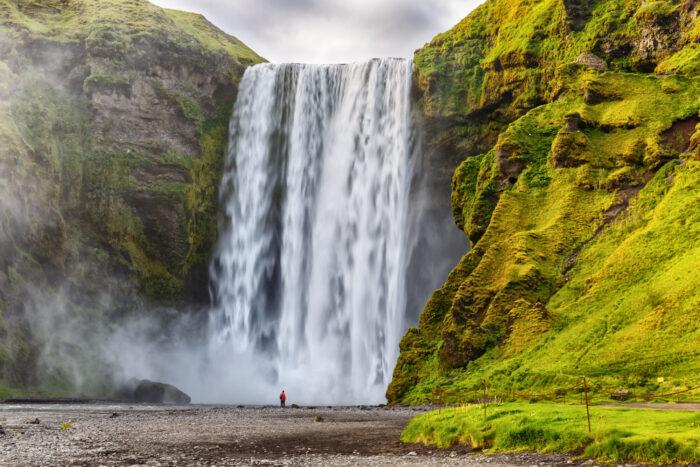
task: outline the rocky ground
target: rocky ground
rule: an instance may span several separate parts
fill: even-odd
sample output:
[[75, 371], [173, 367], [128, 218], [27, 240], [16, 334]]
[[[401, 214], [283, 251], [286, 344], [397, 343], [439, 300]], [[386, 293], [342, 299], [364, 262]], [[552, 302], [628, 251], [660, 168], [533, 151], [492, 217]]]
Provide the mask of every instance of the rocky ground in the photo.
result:
[[371, 407], [299, 408], [256, 407], [101, 405], [83, 404], [79, 405], [0, 405], [0, 420], [4, 433], [0, 435], [0, 465], [24, 466], [85, 465], [95, 466], [130, 465], [160, 466], [165, 465], [310, 465], [315, 466], [338, 465], [420, 466], [465, 465], [525, 465], [529, 466], [594, 464], [590, 461], [573, 460], [571, 456], [524, 453], [508, 455], [491, 455], [471, 452], [464, 448], [441, 450], [420, 445], [404, 445], [399, 440], [401, 431], [412, 415], [424, 409]]

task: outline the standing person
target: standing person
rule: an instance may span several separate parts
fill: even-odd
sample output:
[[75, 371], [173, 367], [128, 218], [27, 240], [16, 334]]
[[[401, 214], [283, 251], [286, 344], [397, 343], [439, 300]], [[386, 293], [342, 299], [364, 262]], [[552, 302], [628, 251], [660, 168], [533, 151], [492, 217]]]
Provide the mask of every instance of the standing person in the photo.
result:
[[286, 397], [284, 390], [280, 393], [279, 397], [280, 401], [280, 405], [281, 407], [285, 407]]

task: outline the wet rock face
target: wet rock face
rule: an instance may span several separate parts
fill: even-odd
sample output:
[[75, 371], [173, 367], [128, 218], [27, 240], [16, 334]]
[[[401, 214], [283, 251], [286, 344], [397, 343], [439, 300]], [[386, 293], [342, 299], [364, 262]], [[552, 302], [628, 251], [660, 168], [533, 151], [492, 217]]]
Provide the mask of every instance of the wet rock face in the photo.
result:
[[[245, 69], [235, 57], [221, 50], [212, 50], [194, 40], [163, 33], [175, 27], [167, 14], [144, 1], [122, 6], [143, 13], [153, 24], [137, 35], [120, 21], [120, 11], [94, 27], [82, 32], [76, 27], [64, 32], [19, 34], [23, 27], [17, 18], [0, 27], [0, 94], [8, 94], [11, 117], [19, 130], [0, 128], [4, 142], [0, 148], [0, 164], [4, 172], [22, 175], [0, 182], [0, 193], [12, 207], [25, 205], [9, 223], [18, 227], [0, 233], [0, 242], [40, 254], [34, 260], [63, 269], [65, 261], [63, 249], [67, 230], [90, 231], [89, 235], [102, 245], [121, 271], [125, 263], [141, 292], [157, 300], [208, 302], [206, 258], [215, 233], [217, 166], [223, 158], [228, 115], [237, 90], [237, 81]], [[46, 8], [21, 6], [22, 12], [38, 22], [45, 20]], [[83, 14], [82, 5], [61, 5], [56, 15], [69, 8], [72, 14]], [[33, 214], [49, 210], [36, 220]], [[61, 219], [51, 225], [43, 219]], [[20, 185], [31, 188], [21, 193]], [[208, 159], [199, 166], [194, 161]]]
[[637, 20], [640, 25], [638, 35], [632, 42], [634, 61], [639, 71], [652, 72], [660, 60], [680, 50], [685, 33], [700, 14], [700, 5], [694, 0], [686, 0], [676, 8], [664, 8], [652, 3], [642, 6], [637, 14]]
[[503, 145], [498, 145], [495, 151], [497, 163], [502, 177], [502, 184], [507, 185], [512, 184], [516, 182], [519, 176], [525, 167], [525, 162], [517, 156], [517, 147], [511, 145], [505, 144]]
[[[125, 53], [123, 65], [109, 58], [96, 56], [97, 51], [88, 47], [86, 65], [92, 74], [85, 79], [84, 88], [93, 105], [95, 125], [108, 141], [116, 147], [143, 151], [149, 153], [170, 151], [196, 158], [200, 156], [197, 119], [217, 117], [217, 100], [232, 101], [236, 91], [233, 80], [234, 74], [241, 75], [244, 69], [229, 58], [228, 64], [225, 57], [201, 51], [185, 51], [166, 41], [155, 40], [136, 43], [133, 49]], [[188, 114], [185, 100], [189, 100], [201, 109], [192, 108], [192, 113]], [[110, 79], [98, 79], [103, 75], [108, 75]], [[199, 110], [203, 115], [194, 115]]]
[[[139, 220], [149, 244], [151, 258], [163, 264], [174, 277], [185, 279], [180, 271], [191, 247], [182, 197], [166, 187], [184, 187], [191, 182], [191, 170], [187, 164], [173, 163], [173, 155], [180, 159], [200, 159], [202, 155], [200, 146], [201, 126], [207, 120], [219, 117], [218, 103], [232, 102], [236, 91], [233, 80], [234, 74], [242, 74], [243, 68], [220, 56], [199, 51], [188, 53], [165, 41], [140, 42], [124, 56], [124, 67], [96, 55], [88, 48], [87, 66], [93, 76], [97, 73], [105, 73], [125, 79], [102, 81], [86, 78], [84, 87], [92, 109], [92, 125], [109, 147], [143, 161], [129, 166], [131, 185], [124, 197], [130, 209]], [[184, 282], [190, 286], [206, 288], [206, 276]]]

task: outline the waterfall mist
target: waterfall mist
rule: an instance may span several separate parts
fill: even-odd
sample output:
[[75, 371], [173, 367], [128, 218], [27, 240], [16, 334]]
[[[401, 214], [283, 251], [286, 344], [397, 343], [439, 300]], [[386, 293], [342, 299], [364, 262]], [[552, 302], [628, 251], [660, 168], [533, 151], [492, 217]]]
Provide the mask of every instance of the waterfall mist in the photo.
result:
[[399, 340], [405, 331], [406, 269], [415, 236], [409, 228], [409, 200], [416, 148], [411, 123], [409, 94], [413, 64], [408, 60], [388, 59], [349, 65], [258, 65], [245, 71], [230, 127], [231, 137], [221, 189], [220, 201], [225, 213], [212, 266], [212, 345], [219, 365], [230, 365], [227, 359], [257, 358], [252, 370], [236, 370], [251, 388], [272, 391], [284, 388], [295, 400], [317, 403], [355, 403], [382, 402], [397, 357]]

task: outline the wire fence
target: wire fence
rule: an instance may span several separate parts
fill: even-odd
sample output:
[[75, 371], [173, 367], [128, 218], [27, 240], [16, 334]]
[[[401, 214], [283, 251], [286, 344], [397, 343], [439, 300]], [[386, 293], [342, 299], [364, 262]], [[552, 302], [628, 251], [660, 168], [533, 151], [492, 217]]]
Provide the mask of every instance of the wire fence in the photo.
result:
[[700, 390], [700, 385], [663, 394], [632, 394], [623, 390], [610, 391], [589, 384], [586, 378], [582, 378], [581, 382], [573, 386], [558, 389], [545, 393], [526, 393], [513, 390], [504, 390], [488, 384], [486, 380], [470, 389], [459, 391], [449, 391], [439, 386], [432, 388], [431, 401], [431, 409], [435, 410], [436, 405], [439, 412], [448, 405], [448, 399], [451, 403], [464, 404], [471, 402], [483, 404], [484, 416], [487, 417], [487, 407], [489, 402], [502, 402], [498, 397], [519, 399], [543, 399], [555, 397], [564, 397], [568, 394], [578, 390], [582, 405], [585, 400], [589, 433], [591, 430], [589, 402], [589, 395], [600, 394], [616, 399], [642, 399], [647, 402], [656, 399], [666, 399]]

